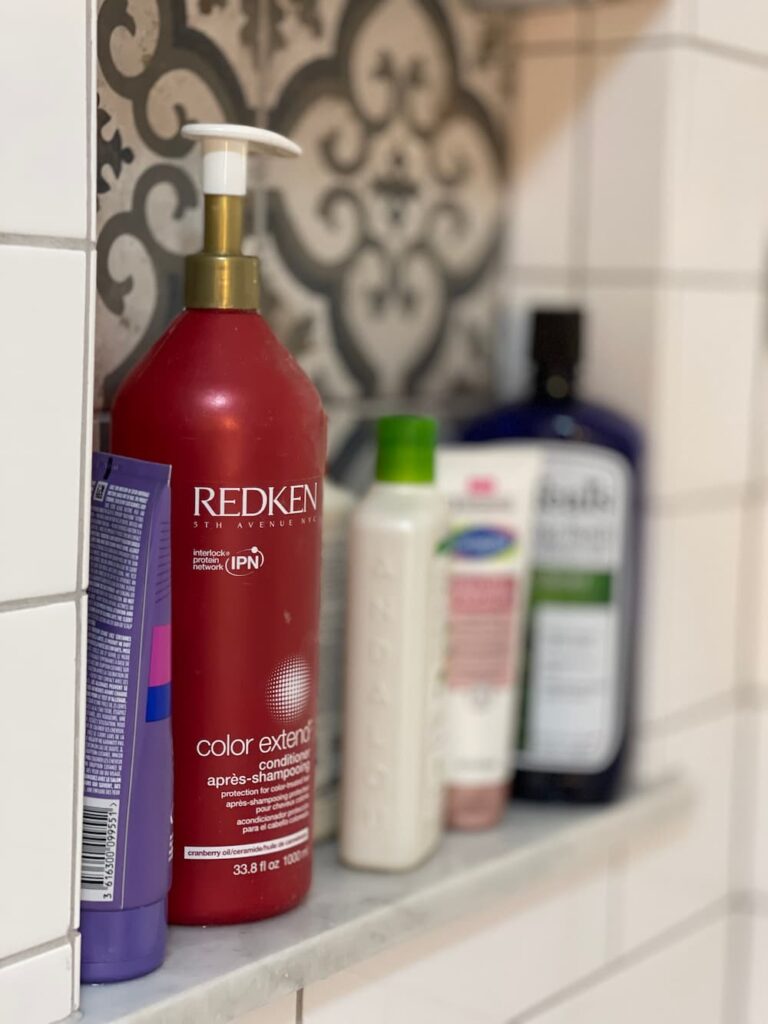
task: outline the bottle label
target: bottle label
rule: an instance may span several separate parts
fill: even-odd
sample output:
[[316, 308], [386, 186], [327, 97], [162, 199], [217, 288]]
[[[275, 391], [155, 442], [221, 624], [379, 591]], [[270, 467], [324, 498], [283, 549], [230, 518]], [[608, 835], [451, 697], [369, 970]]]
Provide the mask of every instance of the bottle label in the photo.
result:
[[632, 485], [631, 467], [619, 453], [594, 446], [569, 444], [548, 447], [541, 486], [530, 597], [526, 668], [523, 686], [518, 762], [526, 770], [593, 773], [603, 770], [614, 760], [622, 740], [628, 666], [628, 610], [631, 591], [629, 517]]
[[451, 652], [448, 665], [447, 694], [447, 721], [450, 740], [447, 773], [448, 784], [470, 786], [497, 785], [509, 779], [511, 764], [510, 742], [512, 735], [514, 689], [510, 682], [514, 671], [516, 641], [514, 624], [516, 620], [519, 597], [518, 579], [512, 572], [497, 574], [460, 574], [452, 576], [449, 593], [449, 633], [451, 637]]
[[87, 650], [87, 702], [85, 731], [81, 882], [80, 898], [88, 910], [97, 904], [111, 910], [139, 905], [163, 898], [169, 887], [167, 858], [172, 800], [170, 707], [171, 701], [170, 512], [170, 466], [95, 452], [93, 461]]
[[534, 505], [541, 464], [540, 454], [531, 446], [471, 446], [444, 449], [438, 456], [438, 480], [448, 499], [451, 529], [442, 546], [450, 557], [447, 680], [447, 784], [456, 788], [498, 787], [509, 783], [512, 769], [519, 693], [518, 684], [526, 603], [526, 580], [531, 546]]
[[239, 487], [196, 485], [194, 489], [192, 526], [201, 538], [192, 550], [191, 570], [198, 573], [224, 573], [235, 578], [250, 577], [264, 567], [266, 557], [264, 541], [272, 530], [294, 529], [319, 522], [321, 480], [316, 478], [287, 484]]
[[183, 639], [176, 651], [184, 697], [175, 710], [175, 752], [183, 785], [177, 790], [174, 888], [194, 887], [220, 893], [222, 904], [236, 905], [229, 879], [246, 899], [259, 906], [264, 885], [274, 897], [285, 873], [309, 869], [312, 834], [312, 811], [317, 733], [316, 706], [318, 586], [323, 481], [316, 477], [282, 481], [248, 481], [246, 485], [182, 479], [176, 475], [175, 585], [187, 600], [178, 602]]
[[[305, 725], [257, 737], [227, 736], [200, 739], [195, 746], [196, 757], [205, 760], [207, 790], [219, 800], [221, 821], [239, 841], [200, 845], [184, 845], [184, 860], [226, 860], [256, 857], [302, 848], [304, 857], [310, 837], [309, 829], [313, 757], [313, 720], [309, 719]], [[298, 659], [288, 659], [266, 690], [273, 714], [279, 717], [301, 717], [310, 702], [310, 669]], [[216, 774], [222, 761], [226, 766], [225, 773]], [[269, 869], [258, 865], [248, 872]], [[296, 862], [289, 856], [284, 863], [289, 864]], [[270, 870], [275, 870], [281, 865], [277, 862]]]

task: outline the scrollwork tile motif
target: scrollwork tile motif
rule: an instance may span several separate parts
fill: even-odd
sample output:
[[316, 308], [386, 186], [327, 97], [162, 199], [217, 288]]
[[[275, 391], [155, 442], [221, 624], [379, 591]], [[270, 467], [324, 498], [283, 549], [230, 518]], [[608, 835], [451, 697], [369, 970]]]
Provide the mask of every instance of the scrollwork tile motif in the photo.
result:
[[[124, 145], [120, 130], [110, 125], [112, 117], [101, 105], [97, 96], [97, 196], [109, 190], [110, 186], [102, 171], [108, 167], [112, 170], [113, 177], [118, 179], [124, 166], [133, 162], [134, 158], [134, 151], [129, 147]], [[112, 127], [112, 133], [108, 137], [107, 130]]]
[[200, 206], [195, 156], [178, 132], [184, 120], [224, 119], [268, 125], [295, 137], [305, 150], [303, 160], [281, 163], [279, 180], [268, 167], [258, 176], [263, 188], [253, 207], [254, 223], [266, 223], [266, 233], [257, 241], [265, 270], [265, 311], [279, 335], [290, 345], [327, 398], [413, 393], [442, 394], [484, 387], [493, 322], [505, 171], [504, 38], [484, 16], [450, 0], [102, 0], [99, 16], [99, 212], [97, 400], [107, 408], [121, 379], [180, 307], [182, 255], [198, 246]]
[[[474, 357], [478, 332], [489, 334], [492, 304], [483, 303], [484, 328], [472, 317], [463, 340], [458, 335], [469, 314], [456, 312], [467, 296], [480, 289], [495, 274], [499, 249], [500, 200], [504, 177], [504, 138], [491, 114], [461, 79], [456, 45], [445, 5], [425, 0], [358, 0], [347, 6], [339, 24], [334, 54], [308, 63], [287, 84], [270, 115], [270, 127], [295, 137], [304, 148], [304, 159], [285, 169], [269, 189], [269, 227], [280, 256], [303, 287], [326, 298], [328, 322], [316, 328], [332, 338], [347, 368], [366, 395], [410, 393], [436, 389], [430, 373], [440, 363], [443, 345], [459, 345]], [[477, 385], [488, 363], [474, 358]], [[462, 371], [461, 380], [442, 380], [445, 388], [467, 384]]]

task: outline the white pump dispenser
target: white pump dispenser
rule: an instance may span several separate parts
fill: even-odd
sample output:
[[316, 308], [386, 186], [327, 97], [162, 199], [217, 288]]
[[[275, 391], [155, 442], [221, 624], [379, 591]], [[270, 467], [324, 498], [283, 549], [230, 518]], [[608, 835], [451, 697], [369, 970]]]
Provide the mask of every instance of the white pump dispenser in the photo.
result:
[[242, 196], [246, 194], [248, 148], [268, 156], [293, 157], [301, 155], [301, 147], [286, 137], [266, 129], [232, 124], [204, 124], [190, 123], [180, 129], [183, 137], [201, 142], [203, 151], [202, 188], [205, 194]]
[[180, 133], [186, 138], [200, 142], [202, 146], [202, 179], [205, 196], [205, 227], [203, 250], [186, 259], [185, 288], [185, 306], [191, 308], [258, 310], [259, 305], [259, 273], [257, 257], [242, 254], [244, 204], [247, 182], [247, 160], [249, 148], [265, 155], [284, 157], [301, 155], [301, 148], [286, 137], [261, 128], [229, 124], [192, 124], [184, 125]]

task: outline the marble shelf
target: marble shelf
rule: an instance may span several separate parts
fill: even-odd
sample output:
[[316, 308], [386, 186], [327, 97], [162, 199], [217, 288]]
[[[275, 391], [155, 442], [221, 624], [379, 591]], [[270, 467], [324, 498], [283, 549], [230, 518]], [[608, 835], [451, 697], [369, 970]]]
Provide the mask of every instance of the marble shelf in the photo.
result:
[[641, 788], [616, 805], [598, 810], [511, 804], [502, 826], [488, 833], [448, 835], [434, 858], [415, 872], [399, 875], [379, 875], [340, 868], [333, 843], [320, 844], [316, 850], [314, 886], [308, 902], [293, 912], [262, 923], [225, 927], [171, 929], [167, 961], [159, 971], [142, 979], [110, 986], [84, 987], [81, 1011], [67, 1020], [69, 1024], [224, 1024], [285, 994], [343, 970], [416, 933], [446, 923], [466, 913], [481, 910], [541, 882], [558, 878], [622, 850], [627, 844], [663, 831], [684, 816], [692, 804], [692, 795], [685, 781], [672, 777]]

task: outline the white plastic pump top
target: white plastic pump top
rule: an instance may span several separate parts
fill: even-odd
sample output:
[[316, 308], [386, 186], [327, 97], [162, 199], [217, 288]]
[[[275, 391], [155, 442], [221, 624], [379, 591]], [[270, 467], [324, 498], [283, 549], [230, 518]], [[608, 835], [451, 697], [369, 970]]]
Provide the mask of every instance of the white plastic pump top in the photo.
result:
[[182, 127], [181, 132], [183, 137], [201, 142], [203, 151], [202, 187], [204, 193], [218, 195], [246, 195], [248, 148], [268, 156], [293, 157], [301, 155], [301, 148], [287, 137], [265, 129], [235, 124], [203, 124], [191, 123]]

